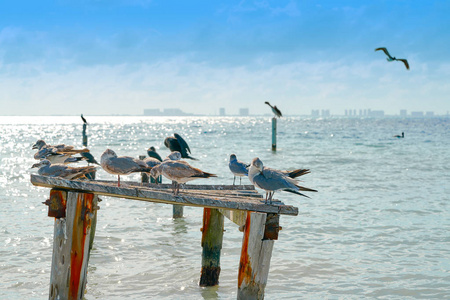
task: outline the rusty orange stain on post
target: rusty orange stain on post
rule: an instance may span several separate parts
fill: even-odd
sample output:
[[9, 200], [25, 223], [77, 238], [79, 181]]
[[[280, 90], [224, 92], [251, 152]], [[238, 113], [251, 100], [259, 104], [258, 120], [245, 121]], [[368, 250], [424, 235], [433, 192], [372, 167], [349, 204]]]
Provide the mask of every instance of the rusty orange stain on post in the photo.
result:
[[70, 299], [79, 299], [78, 295], [80, 283], [83, 260], [85, 254], [84, 251], [87, 232], [88, 227], [90, 227], [90, 220], [86, 220], [86, 214], [92, 210], [92, 203], [94, 196], [93, 194], [82, 194], [80, 193], [77, 198], [76, 210], [73, 227], [73, 233], [72, 240], [70, 277], [69, 294]]
[[[210, 225], [211, 208], [204, 208], [203, 217], [203, 224], [202, 231], [203, 233], [206, 232]], [[201, 244], [203, 247], [205, 235], [206, 234], [202, 234], [202, 240]]]
[[252, 270], [248, 253], [248, 244], [249, 240], [251, 212], [249, 210], [247, 213], [246, 223], [245, 226], [243, 242], [242, 247], [240, 261], [238, 279], [238, 287], [240, 287], [245, 278], [246, 283], [247, 282], [251, 282], [252, 276]]

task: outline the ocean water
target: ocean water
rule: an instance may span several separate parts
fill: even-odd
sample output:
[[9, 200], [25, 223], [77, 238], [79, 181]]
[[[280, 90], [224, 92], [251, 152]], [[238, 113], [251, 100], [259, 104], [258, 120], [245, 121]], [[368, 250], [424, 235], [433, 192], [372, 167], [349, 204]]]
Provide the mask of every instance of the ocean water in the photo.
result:
[[[89, 116], [88, 145], [97, 160], [107, 147], [122, 155], [137, 156], [146, 154], [148, 146], [155, 146], [163, 157], [169, 153], [163, 144], [164, 138], [176, 132], [182, 135], [190, 145], [193, 156], [199, 159], [191, 164], [220, 177], [191, 183], [206, 184], [232, 184], [233, 177], [228, 168], [228, 157], [233, 152], [240, 159], [248, 162], [258, 156], [269, 167], [281, 169], [308, 168], [312, 171], [302, 179], [304, 186], [320, 190], [309, 199], [288, 193], [276, 193], [275, 198], [299, 208], [299, 216], [281, 216], [280, 224], [283, 228], [274, 246], [267, 286], [265, 291], [266, 299], [450, 299], [450, 118], [405, 119], [401, 118], [362, 119], [340, 118], [281, 118], [278, 123], [278, 151], [271, 152], [271, 125], [269, 117], [98, 117]], [[201, 265], [201, 244], [202, 208], [184, 207], [184, 218], [173, 220], [171, 206], [109, 197], [101, 197], [96, 235], [89, 263], [86, 299], [235, 299], [242, 234], [234, 224], [226, 219], [221, 262], [220, 282], [218, 287], [204, 288], [198, 287]], [[42, 204], [48, 197], [49, 189], [32, 186], [30, 182], [31, 165], [35, 163], [31, 146], [39, 137], [50, 143], [66, 143], [80, 147], [82, 142], [80, 117], [1, 117], [0, 126], [0, 299], [43, 299], [48, 298], [54, 219], [47, 217], [47, 207]], [[97, 173], [97, 179], [117, 180], [101, 169]], [[140, 180], [139, 175], [124, 176], [122, 180]], [[405, 139], [392, 138], [404, 131]]]

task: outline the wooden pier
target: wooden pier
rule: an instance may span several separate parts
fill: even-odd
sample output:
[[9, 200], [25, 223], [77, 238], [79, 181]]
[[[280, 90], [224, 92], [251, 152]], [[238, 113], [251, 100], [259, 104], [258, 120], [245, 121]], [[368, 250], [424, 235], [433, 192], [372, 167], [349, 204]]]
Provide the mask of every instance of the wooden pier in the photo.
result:
[[173, 196], [170, 184], [123, 182], [119, 188], [117, 182], [94, 180], [96, 181], [67, 180], [60, 178], [31, 175], [31, 183], [36, 186], [51, 188], [50, 197], [45, 203], [49, 206], [49, 216], [55, 217], [53, 251], [49, 295], [49, 299], [82, 299], [85, 291], [89, 254], [94, 239], [98, 205], [98, 196], [102, 195], [127, 199], [186, 206], [203, 207], [202, 248], [202, 266], [199, 285], [204, 286], [213, 286], [219, 284], [220, 266], [220, 254], [222, 245], [224, 226], [224, 217], [229, 218], [243, 233], [243, 237], [237, 285], [238, 290], [237, 299], [263, 299], [267, 280], [274, 241], [278, 239], [280, 215], [298, 216], [298, 208], [274, 201], [272, 205], [263, 204], [262, 197], [251, 185], [236, 186], [232, 185], [186, 185], [179, 195]]

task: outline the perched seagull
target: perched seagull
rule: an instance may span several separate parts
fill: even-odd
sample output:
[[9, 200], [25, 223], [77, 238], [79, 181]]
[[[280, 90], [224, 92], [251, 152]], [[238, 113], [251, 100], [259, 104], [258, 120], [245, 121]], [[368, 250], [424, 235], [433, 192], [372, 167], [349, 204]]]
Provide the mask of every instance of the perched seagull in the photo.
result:
[[174, 151], [170, 153], [164, 160], [164, 161], [169, 160], [181, 160], [182, 157], [180, 152], [176, 151]]
[[396, 135], [393, 137], [400, 138], [404, 138], [404, 133], [403, 131], [401, 135]]
[[83, 177], [88, 173], [95, 172], [97, 167], [91, 166], [77, 167], [75, 168], [68, 166], [60, 164], [51, 164], [50, 160], [45, 159], [35, 164], [31, 168], [39, 167], [38, 174], [40, 175], [52, 177], [60, 177], [71, 180]]
[[101, 161], [100, 163], [102, 168], [107, 172], [111, 174], [118, 175], [118, 185], [120, 188], [120, 175], [128, 175], [134, 172], [150, 172], [151, 168], [147, 166], [147, 165], [144, 161], [127, 156], [122, 156], [118, 157], [114, 151], [110, 149], [106, 149], [103, 153], [101, 157]]
[[174, 132], [174, 136], [167, 137], [164, 142], [164, 145], [172, 151], [177, 151], [181, 153], [183, 159], [184, 158], [188, 158], [194, 160], [198, 160], [195, 158], [190, 156], [191, 151], [188, 145], [184, 139], [178, 134]]
[[208, 173], [201, 170], [193, 167], [184, 161], [178, 160], [165, 160], [160, 164], [152, 168], [150, 175], [155, 179], [162, 175], [172, 181], [173, 189], [173, 194], [178, 196], [180, 185], [195, 179], [203, 178], [218, 177], [214, 174]]
[[249, 169], [248, 177], [251, 182], [258, 188], [262, 189], [266, 191], [266, 199], [265, 203], [269, 202], [270, 203], [272, 202], [272, 198], [275, 192], [279, 190], [286, 191], [297, 194], [303, 196], [310, 198], [298, 191], [304, 191], [317, 192], [317, 190], [307, 188], [300, 186], [296, 180], [288, 176], [284, 173], [285, 171], [274, 170], [274, 169], [264, 167], [262, 161], [258, 158], [254, 158]]
[[83, 114], [81, 114], [81, 118], [84, 123], [84, 124], [88, 124], [87, 121], [83, 116]]
[[264, 103], [268, 105], [271, 107], [272, 111], [275, 115], [275, 116], [279, 118], [282, 117], [282, 113], [281, 112], [276, 106], [273, 106], [267, 101]]
[[141, 161], [145, 162], [148, 167], [152, 168], [160, 164], [162, 162], [157, 159], [153, 157], [148, 157], [144, 159]]
[[391, 56], [388, 51], [385, 47], [379, 47], [381, 48], [376, 48], [375, 51], [382, 50], [388, 57], [387, 56], [387, 61], [391, 62], [392, 61], [402, 61], [405, 65], [407, 70], [409, 70], [409, 65], [407, 60], [405, 59], [398, 59], [396, 58]]
[[238, 160], [235, 154], [231, 154], [230, 156], [229, 167], [230, 171], [232, 172], [234, 176], [233, 185], [235, 185], [235, 180], [236, 176], [240, 177], [240, 185], [241, 183], [241, 178], [244, 176], [248, 176], [248, 169], [250, 165]]
[[42, 160], [46, 159], [48, 160], [53, 164], [66, 164], [74, 162], [77, 162], [79, 159], [72, 157], [73, 152], [68, 153], [64, 152], [58, 152], [57, 148], [54, 148], [46, 147], [39, 150], [39, 151], [35, 153], [34, 158], [37, 160]]
[[84, 152], [86, 151], [74, 150], [74, 146], [62, 144], [54, 145], [45, 144], [47, 143], [44, 140], [40, 139], [32, 146], [32, 149], [36, 149], [40, 150], [43, 148], [55, 148], [59, 151], [63, 152], [64, 151], [77, 151]]
[[157, 153], [155, 148], [152, 145], [149, 149], [148, 147], [147, 153], [149, 157], [151, 157], [155, 158], [160, 161], [162, 161], [162, 160], [161, 156]]

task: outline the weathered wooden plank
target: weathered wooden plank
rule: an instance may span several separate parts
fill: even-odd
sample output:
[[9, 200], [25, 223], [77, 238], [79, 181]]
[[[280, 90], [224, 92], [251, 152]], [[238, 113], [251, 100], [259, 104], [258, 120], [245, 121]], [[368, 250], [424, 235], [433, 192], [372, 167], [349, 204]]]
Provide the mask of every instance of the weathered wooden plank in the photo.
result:
[[220, 257], [222, 246], [224, 226], [224, 219], [222, 214], [216, 209], [204, 208], [202, 234], [202, 263], [201, 276], [199, 284], [201, 287], [218, 285], [220, 272]]
[[276, 202], [277, 205], [269, 205], [264, 203], [258, 198], [229, 195], [228, 191], [224, 191], [222, 194], [206, 195], [201, 195], [194, 192], [181, 192], [176, 196], [170, 192], [166, 191], [155, 190], [148, 187], [131, 187], [127, 186], [117, 187], [114, 182], [109, 184], [103, 183], [101, 184], [95, 181], [68, 180], [60, 178], [42, 176], [31, 174], [31, 183], [36, 186], [82, 191], [95, 194], [137, 200], [170, 204], [178, 204], [190, 206], [218, 208], [233, 210], [244, 210], [278, 214], [298, 216], [298, 208], [286, 205], [280, 202]]
[[238, 279], [238, 295], [237, 299], [264, 299], [264, 292], [267, 281], [274, 240], [263, 240], [267, 214], [252, 212], [247, 212], [247, 217], [242, 245]]
[[239, 226], [241, 226], [245, 225], [247, 215], [247, 211], [231, 210], [223, 209], [219, 209], [219, 212], [227, 218], [234, 223]]
[[66, 218], [55, 219], [54, 239], [49, 299], [82, 299], [86, 283], [87, 270], [90, 242], [91, 221], [94, 215], [94, 194], [68, 192], [66, 203]]

